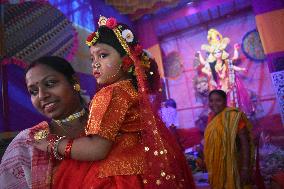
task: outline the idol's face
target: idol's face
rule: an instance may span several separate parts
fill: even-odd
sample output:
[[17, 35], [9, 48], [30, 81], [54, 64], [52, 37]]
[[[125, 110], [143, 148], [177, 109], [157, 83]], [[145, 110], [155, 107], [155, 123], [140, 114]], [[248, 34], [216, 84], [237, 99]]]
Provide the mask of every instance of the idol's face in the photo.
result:
[[121, 62], [122, 60], [119, 53], [111, 46], [106, 44], [100, 43], [95, 44], [95, 45], [90, 47], [90, 51], [91, 57], [92, 62], [93, 74], [96, 79], [98, 84], [104, 85], [108, 85], [116, 82], [123, 79], [125, 77], [125, 73], [123, 71], [121, 66], [122, 64]]
[[216, 52], [215, 50], [213, 54], [217, 59], [222, 57], [222, 52], [219, 50], [216, 50]]
[[71, 114], [80, 109], [80, 101], [78, 93], [73, 89], [73, 85], [70, 83], [64, 75], [54, 70], [48, 66], [42, 64], [38, 64], [31, 68], [26, 74], [26, 83], [28, 90], [30, 94], [31, 101], [34, 107], [42, 114], [51, 119], [63, 119], [67, 117]]
[[197, 83], [196, 86], [196, 90], [200, 93], [206, 93], [204, 92], [208, 91], [209, 88], [208, 83], [207, 81], [201, 81]]

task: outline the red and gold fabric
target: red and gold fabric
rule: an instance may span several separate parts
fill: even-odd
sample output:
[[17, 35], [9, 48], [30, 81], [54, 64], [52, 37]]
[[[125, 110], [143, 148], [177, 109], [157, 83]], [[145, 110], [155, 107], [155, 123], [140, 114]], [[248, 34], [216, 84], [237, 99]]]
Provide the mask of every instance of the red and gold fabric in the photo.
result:
[[86, 135], [98, 135], [114, 142], [112, 146], [112, 149], [106, 159], [100, 161], [90, 162], [82, 162], [74, 160], [66, 160], [61, 163], [56, 172], [53, 188], [74, 188], [74, 186], [79, 186], [83, 188], [100, 188], [104, 187], [109, 188], [142, 188], [142, 177], [140, 176], [144, 171], [144, 160], [143, 149], [141, 141], [141, 132], [143, 129], [140, 123], [138, 94], [137, 93], [132, 86], [131, 82], [127, 80], [110, 85], [102, 89], [95, 95], [90, 104], [90, 111], [88, 123], [85, 129]]
[[[194, 184], [190, 171], [183, 155], [178, 149], [174, 148], [175, 144], [170, 143], [174, 140], [165, 133], [164, 134], [168, 141], [158, 135], [159, 131], [144, 127], [146, 121], [156, 125], [161, 124], [153, 120], [154, 116], [150, 117], [146, 120], [141, 118], [141, 111], [139, 100], [140, 97], [132, 85], [130, 81], [120, 81], [101, 89], [94, 97], [90, 106], [90, 113], [88, 123], [86, 127], [86, 135], [98, 135], [114, 142], [112, 148], [105, 160], [90, 162], [81, 162], [73, 160], [64, 160], [56, 170], [53, 188], [74, 188], [74, 186], [80, 186], [80, 188], [126, 188], [179, 188], [195, 188]], [[164, 145], [158, 149], [154, 149], [154, 145], [146, 147], [144, 135], [147, 129], [157, 137]], [[158, 164], [159, 169], [154, 171], [149, 167], [157, 167], [153, 164]], [[147, 158], [147, 153], [151, 155], [151, 159]], [[166, 126], [162, 125], [166, 131], [168, 131]], [[155, 139], [151, 138], [152, 142]], [[165, 166], [165, 169], [160, 168]]]
[[95, 134], [101, 136], [114, 142], [113, 147], [107, 159], [100, 162], [100, 177], [103, 177], [117, 175], [143, 174], [143, 149], [140, 136], [143, 129], [140, 124], [139, 107], [138, 95], [132, 86], [131, 81], [121, 81], [105, 88], [98, 92], [91, 102], [90, 110], [90, 114], [87, 127], [86, 128], [86, 134], [89, 135]]

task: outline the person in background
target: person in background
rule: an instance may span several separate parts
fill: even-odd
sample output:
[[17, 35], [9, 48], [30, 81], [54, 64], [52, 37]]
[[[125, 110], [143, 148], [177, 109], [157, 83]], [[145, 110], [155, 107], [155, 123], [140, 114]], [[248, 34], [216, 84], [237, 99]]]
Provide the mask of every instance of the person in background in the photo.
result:
[[209, 107], [211, 110], [209, 117], [208, 124], [205, 131], [204, 148], [204, 153], [205, 161], [209, 176], [210, 185], [212, 189], [240, 189], [251, 188], [252, 184], [252, 174], [254, 162], [254, 149], [253, 140], [251, 134], [252, 125], [251, 124], [244, 113], [238, 109], [229, 107], [227, 107], [227, 97], [225, 92], [221, 90], [212, 90], [209, 94]]
[[168, 99], [162, 103], [160, 113], [163, 121], [168, 128], [178, 128], [179, 124], [177, 110], [176, 102], [174, 100], [170, 98], [171, 99]]

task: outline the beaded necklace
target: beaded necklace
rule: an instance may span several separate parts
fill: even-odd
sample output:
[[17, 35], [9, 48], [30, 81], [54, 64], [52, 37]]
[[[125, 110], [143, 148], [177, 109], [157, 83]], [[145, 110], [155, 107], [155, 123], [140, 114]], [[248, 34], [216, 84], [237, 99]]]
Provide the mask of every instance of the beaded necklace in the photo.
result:
[[63, 123], [69, 122], [81, 117], [86, 113], [85, 109], [84, 108], [79, 112], [77, 112], [68, 116], [67, 118], [61, 120], [57, 120], [53, 119], [53, 121], [54, 121], [60, 126], [62, 126]]

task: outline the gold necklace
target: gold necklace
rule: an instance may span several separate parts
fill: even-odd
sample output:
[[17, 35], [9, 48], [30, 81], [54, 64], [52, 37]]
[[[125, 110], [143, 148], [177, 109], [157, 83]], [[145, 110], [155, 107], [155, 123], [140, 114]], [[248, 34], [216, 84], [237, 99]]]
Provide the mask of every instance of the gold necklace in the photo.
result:
[[64, 128], [65, 123], [72, 121], [83, 116], [83, 114], [84, 116], [86, 112], [84, 108], [79, 112], [77, 112], [68, 116], [67, 118], [60, 120], [51, 119], [64, 131], [64, 133], [67, 135], [65, 136], [69, 136], [70, 132]]
[[62, 126], [63, 123], [69, 122], [81, 117], [86, 113], [85, 109], [84, 108], [79, 112], [77, 112], [68, 116], [67, 118], [61, 120], [57, 120], [53, 119], [53, 121], [54, 121], [60, 126]]
[[[70, 136], [70, 131], [69, 131], [66, 129], [64, 127], [65, 124], [64, 124], [60, 122], [56, 122], [56, 123], [63, 131], [66, 135], [64, 136]], [[75, 127], [71, 127], [67, 125], [68, 128], [73, 128]]]

